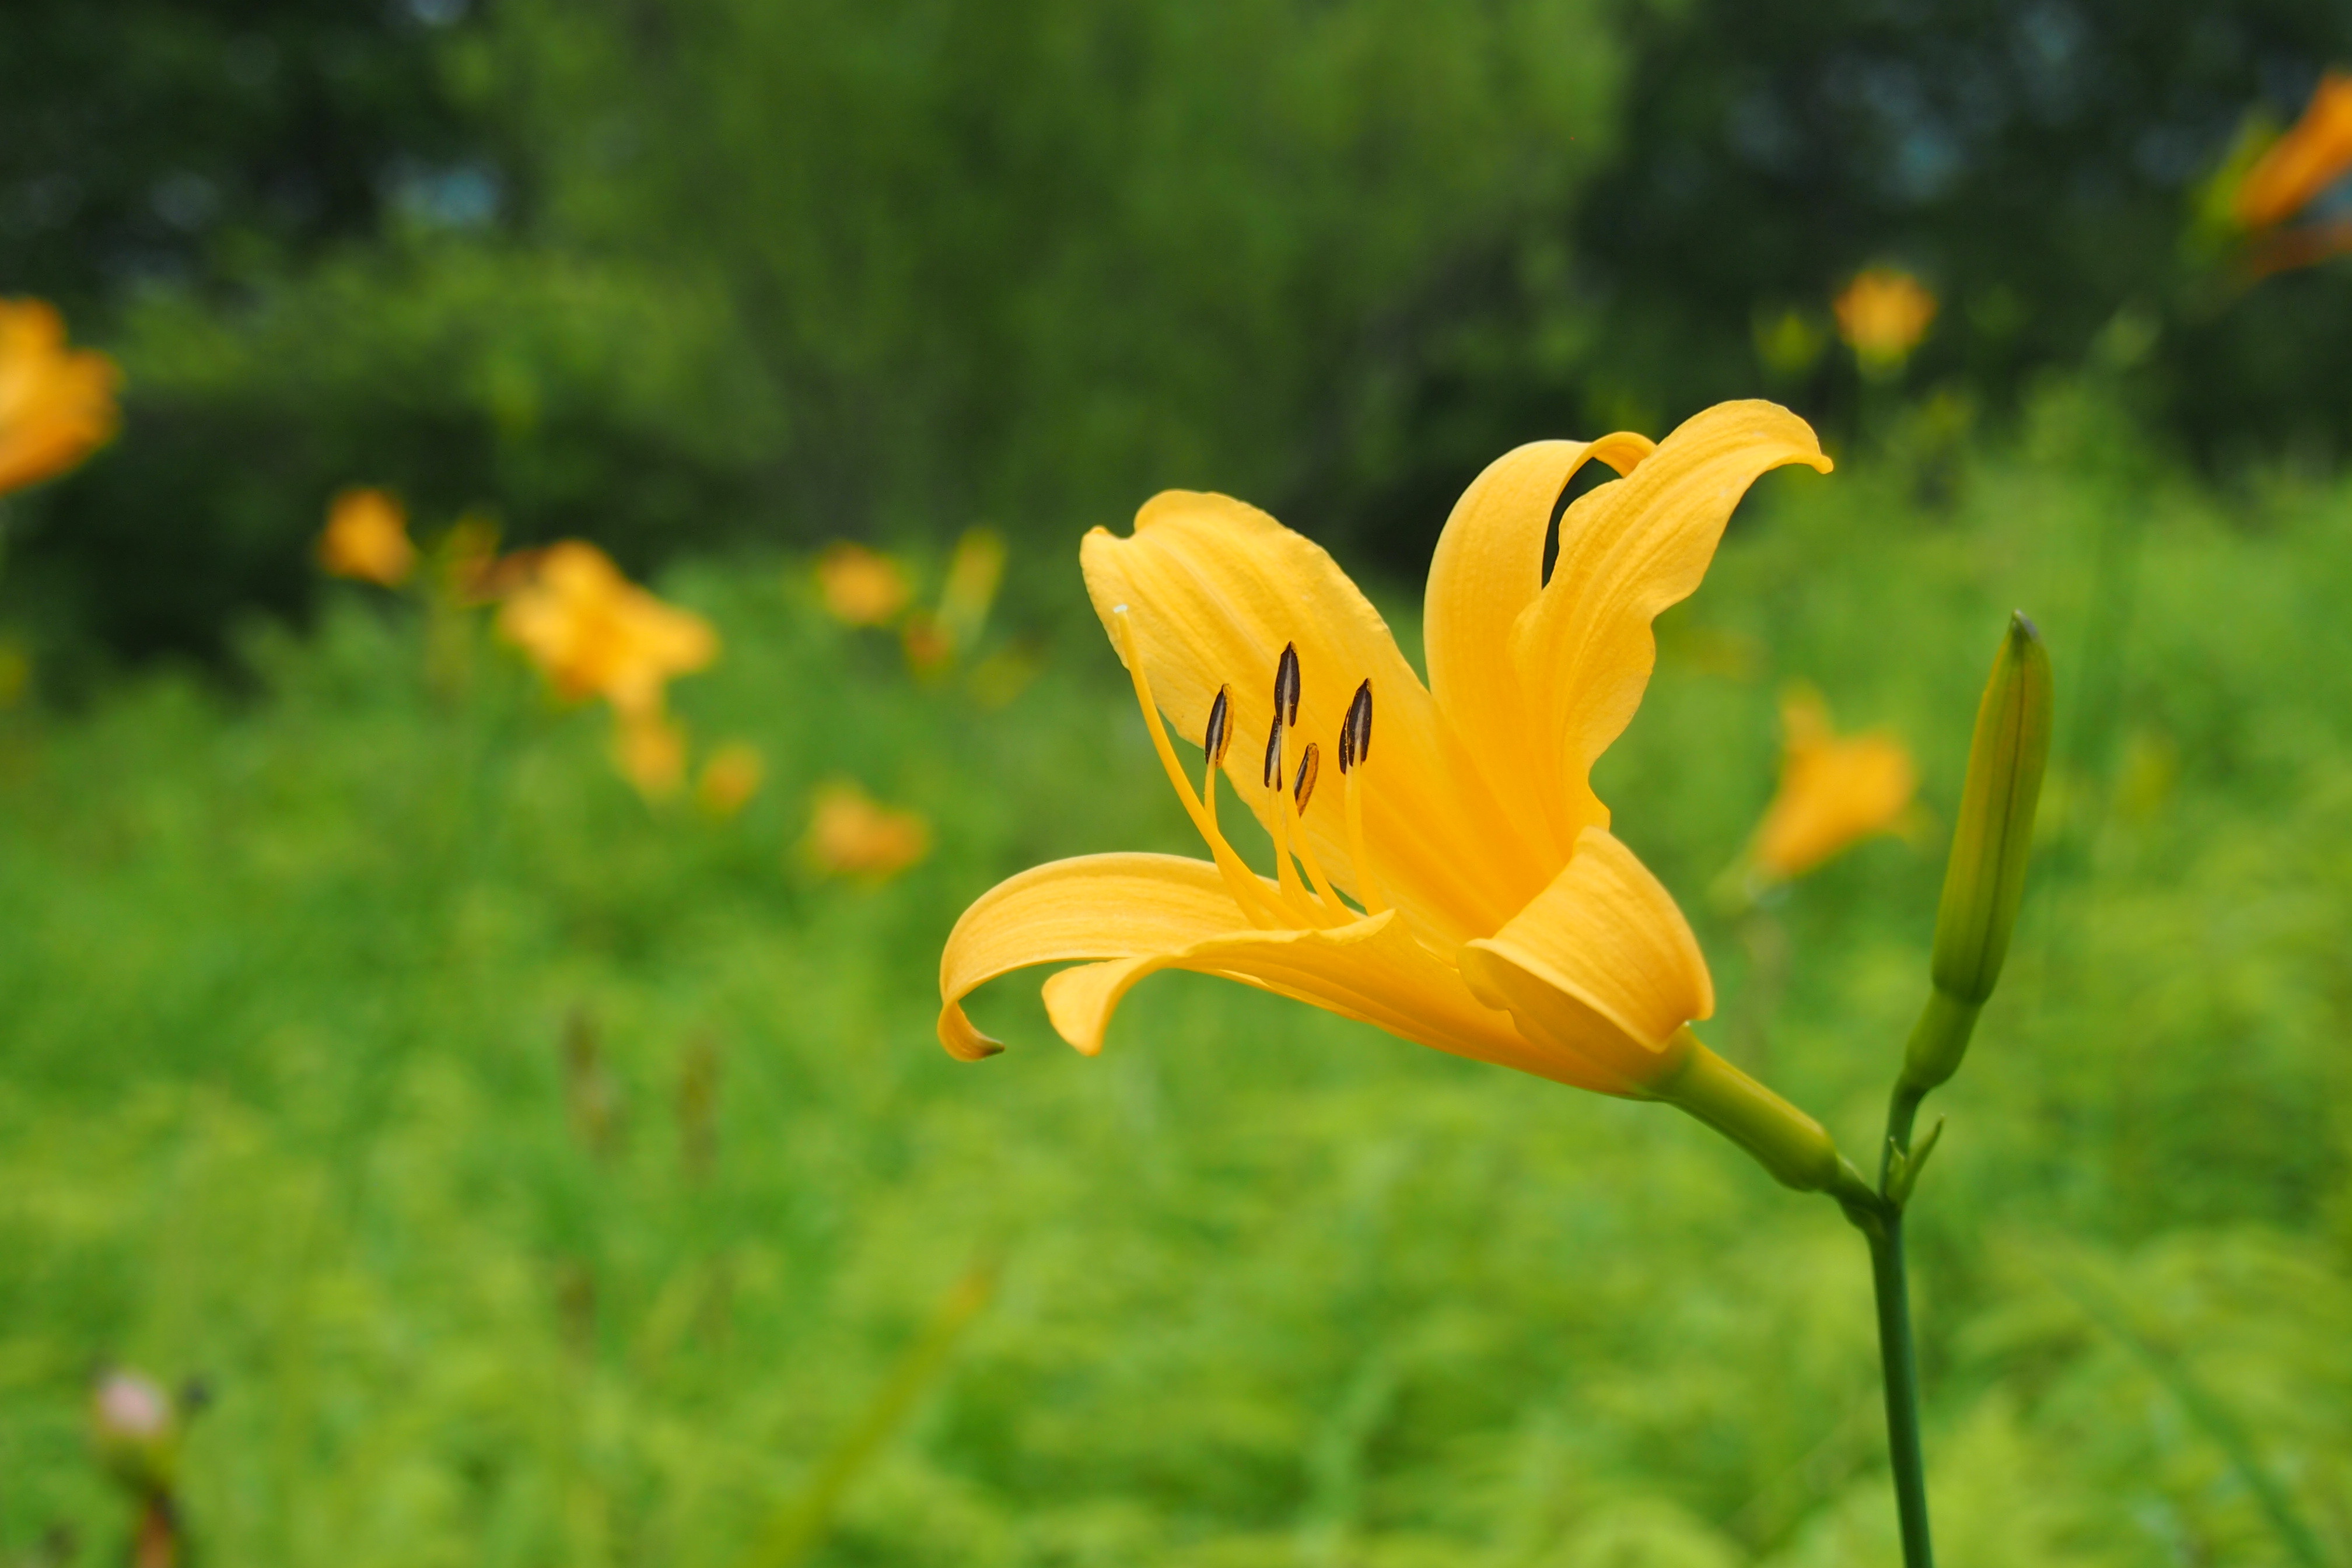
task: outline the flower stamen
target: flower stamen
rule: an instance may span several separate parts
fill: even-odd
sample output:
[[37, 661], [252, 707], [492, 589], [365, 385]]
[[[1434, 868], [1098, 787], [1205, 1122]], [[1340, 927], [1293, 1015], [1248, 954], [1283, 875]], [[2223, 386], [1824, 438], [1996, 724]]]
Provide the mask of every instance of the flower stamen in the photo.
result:
[[1205, 726], [1202, 742], [1205, 759], [1204, 776], [1202, 797], [1205, 814], [1212, 827], [1216, 826], [1215, 779], [1222, 767], [1231, 742], [1231, 689], [1229, 685], [1221, 685]]
[[1207, 845], [1230, 894], [1253, 924], [1262, 929], [1276, 929], [1293, 923], [1285, 910], [1268, 895], [1258, 877], [1248, 868], [1218, 830], [1213, 812], [1194, 792], [1175, 754], [1151, 691], [1127, 605], [1121, 605], [1112, 610], [1113, 628], [1129, 671], [1154, 747], [1191, 819]]
[[1358, 897], [1368, 914], [1379, 914], [1389, 907], [1374, 874], [1368, 853], [1362, 822], [1362, 785], [1353, 775], [1368, 758], [1371, 733], [1372, 708], [1371, 682], [1368, 678], [1359, 686], [1342, 726], [1339, 750], [1343, 809], [1349, 850], [1356, 875]]
[[1271, 803], [1272, 830], [1276, 859], [1276, 879], [1285, 904], [1302, 923], [1319, 926], [1324, 923], [1316, 911], [1294, 860], [1288, 804], [1283, 799], [1286, 729], [1294, 721], [1299, 699], [1300, 671], [1294, 644], [1286, 644], [1279, 659], [1273, 692], [1273, 710], [1261, 783], [1274, 795]]
[[1357, 912], [1342, 900], [1314, 852], [1310, 837], [1305, 830], [1304, 817], [1314, 792], [1319, 771], [1319, 746], [1311, 741], [1301, 754], [1296, 773], [1293, 797], [1300, 820], [1296, 840], [1297, 851], [1327, 912], [1342, 922], [1358, 918]]

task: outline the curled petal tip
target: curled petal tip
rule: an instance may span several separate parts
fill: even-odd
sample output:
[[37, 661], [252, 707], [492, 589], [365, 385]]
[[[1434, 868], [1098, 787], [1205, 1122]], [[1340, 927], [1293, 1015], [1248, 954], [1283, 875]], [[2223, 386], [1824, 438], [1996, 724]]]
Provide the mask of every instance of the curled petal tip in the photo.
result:
[[1002, 1053], [1005, 1048], [1003, 1043], [978, 1030], [971, 1022], [960, 1005], [951, 1003], [943, 1008], [939, 1020], [938, 1034], [940, 1043], [950, 1055], [961, 1061], [979, 1061]]

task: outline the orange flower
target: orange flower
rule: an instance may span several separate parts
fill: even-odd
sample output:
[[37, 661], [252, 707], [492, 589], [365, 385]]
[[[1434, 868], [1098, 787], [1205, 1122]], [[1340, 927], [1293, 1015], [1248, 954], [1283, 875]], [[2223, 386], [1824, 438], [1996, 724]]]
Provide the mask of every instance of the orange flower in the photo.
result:
[[2240, 182], [2231, 205], [2235, 217], [2248, 228], [2267, 227], [2296, 214], [2324, 190], [2352, 170], [2352, 74], [2332, 70], [2324, 77], [2297, 124], [2270, 148]]
[[1886, 734], [1835, 735], [1824, 702], [1816, 691], [1795, 687], [1783, 699], [1784, 754], [1780, 786], [1758, 829], [1747, 858], [1751, 876], [1773, 882], [1801, 877], [1864, 837], [1898, 829], [1910, 810], [1917, 784], [1917, 769], [1906, 747]]
[[802, 847], [809, 863], [823, 873], [882, 882], [922, 860], [930, 847], [930, 828], [919, 814], [881, 806], [854, 783], [837, 782], [821, 787], [814, 797], [810, 826]]
[[697, 787], [697, 804], [707, 815], [721, 820], [732, 816], [741, 809], [757, 792], [763, 779], [764, 766], [760, 752], [750, 744], [739, 742], [724, 745], [714, 751], [704, 763]]
[[717, 657], [719, 641], [704, 618], [672, 606], [628, 581], [601, 550], [579, 541], [566, 541], [541, 552], [528, 580], [505, 601], [498, 620], [499, 634], [524, 650], [566, 700], [601, 695], [625, 717], [658, 714], [667, 680], [708, 667]]
[[1833, 303], [1840, 336], [1853, 349], [1866, 371], [1885, 372], [1898, 368], [1924, 337], [1938, 309], [1937, 300], [1916, 278], [1896, 268], [1872, 268], [1858, 274]]
[[682, 729], [656, 708], [649, 710], [617, 710], [618, 726], [615, 738], [615, 760], [624, 776], [649, 800], [667, 798], [678, 791], [685, 773], [686, 739]]
[[415, 567], [415, 552], [407, 532], [404, 511], [396, 498], [380, 489], [348, 489], [338, 494], [330, 506], [328, 524], [317, 542], [320, 564], [331, 574], [394, 587], [405, 581]]
[[903, 568], [893, 559], [857, 543], [843, 541], [829, 546], [819, 558], [815, 571], [824, 606], [835, 618], [852, 626], [884, 626], [893, 620], [908, 604], [912, 590]]
[[[1433, 1047], [1601, 1093], [1671, 1101], [1738, 1142], [1790, 1186], [1858, 1185], [1821, 1124], [1706, 1048], [1687, 1026], [1713, 1011], [1713, 984], [1695, 936], [1671, 894], [1613, 833], [1590, 770], [1634, 715], [1655, 660], [1653, 618], [1697, 587], [1733, 508], [1756, 477], [1788, 463], [1829, 469], [1811, 427], [1773, 404], [1740, 401], [1702, 411], [1659, 443], [1633, 434], [1527, 445], [1493, 462], [1456, 503], [1430, 566], [1423, 626], [1425, 685], [1373, 607], [1322, 549], [1253, 508], [1221, 495], [1168, 491], [1145, 504], [1129, 536], [1093, 530], [1080, 549], [1087, 591], [1132, 683], [1154, 749], [1208, 856], [1103, 853], [1039, 866], [1005, 880], [966, 909], [941, 953], [940, 1039], [959, 1058], [980, 1059], [1003, 1048], [973, 1025], [962, 1004], [977, 986], [1019, 967], [1080, 961], [1044, 983], [1054, 1029], [1084, 1054], [1099, 1052], [1114, 1012], [1141, 979], [1168, 968], [1206, 973], [1303, 1001]], [[1217, 786], [1228, 775], [1235, 802], [1272, 839], [1273, 875], [1254, 869], [1221, 827]], [[1559, 519], [1557, 564], [1545, 576], [1546, 539], [1564, 489], [1591, 458], [1625, 476], [1578, 498]], [[1206, 754], [1197, 789], [1162, 721], [1163, 713]]]
[[100, 353], [68, 350], [65, 326], [56, 310], [43, 300], [0, 300], [0, 494], [67, 470], [112, 437], [120, 423], [114, 395], [121, 376], [113, 362]]

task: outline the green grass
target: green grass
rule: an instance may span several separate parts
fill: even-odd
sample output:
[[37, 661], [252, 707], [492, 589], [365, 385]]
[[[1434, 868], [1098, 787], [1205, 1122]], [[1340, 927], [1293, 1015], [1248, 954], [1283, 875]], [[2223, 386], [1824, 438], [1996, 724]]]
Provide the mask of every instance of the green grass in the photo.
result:
[[[675, 693], [700, 743], [748, 738], [769, 758], [766, 788], [732, 823], [645, 808], [609, 769], [601, 717], [557, 710], [485, 635], [436, 683], [411, 606], [345, 594], [312, 632], [250, 635], [246, 690], [148, 676], [70, 715], [30, 708], [0, 718], [0, 1554], [68, 1526], [81, 1563], [119, 1562], [128, 1510], [86, 1455], [82, 1391], [104, 1358], [212, 1384], [184, 1458], [187, 1518], [210, 1563], [735, 1563], [820, 1470], [969, 1268], [994, 1259], [997, 1287], [937, 1382], [849, 1488], [820, 1563], [1549, 1568], [1811, 1568], [1892, 1562], [1864, 1248], [1826, 1201], [1790, 1196], [1691, 1121], [1450, 1059], [1309, 1010], [1188, 975], [1148, 982], [1091, 1062], [1054, 1041], [1027, 979], [1002, 982], [974, 1005], [1009, 1054], [959, 1066], [932, 1042], [938, 945], [961, 907], [999, 877], [1056, 854], [1187, 843], [1113, 658], [1074, 605], [1076, 552], [1020, 561], [1013, 613], [1050, 650], [1043, 678], [1002, 711], [908, 680], [887, 643], [824, 624], [777, 561], [717, 561], [664, 584], [721, 626], [726, 659]], [[1932, 1468], [1949, 1566], [2294, 1563], [2251, 1466], [2333, 1557], [2352, 1563], [2352, 488], [2280, 480], [2221, 498], [2177, 479], [2082, 394], [2051, 395], [2016, 444], [1931, 474], [1894, 455], [1761, 486], [1698, 597], [1666, 618], [1651, 699], [1601, 773], [1619, 826], [1691, 909], [1724, 993], [1713, 1041], [1754, 1006], [1740, 933], [1709, 920], [1702, 895], [1769, 793], [1777, 683], [1812, 679], [1846, 725], [1890, 724], [1914, 743], [1948, 824], [1978, 686], [2012, 604], [2038, 616], [2060, 668], [2060, 736], [2042, 860], [2009, 974], [1960, 1079], [1931, 1106], [1952, 1122], [1914, 1210]], [[1865, 1151], [1923, 984], [1940, 850], [1881, 840], [1828, 867], [1777, 907], [1790, 979], [1761, 1031], [1769, 1078]], [[878, 889], [814, 880], [792, 856], [810, 790], [845, 773], [936, 821], [934, 858]], [[680, 1080], [716, 1053], [716, 1159], [697, 1163]], [[598, 1079], [567, 1087], [559, 1043], [579, 1026], [599, 1042]]]

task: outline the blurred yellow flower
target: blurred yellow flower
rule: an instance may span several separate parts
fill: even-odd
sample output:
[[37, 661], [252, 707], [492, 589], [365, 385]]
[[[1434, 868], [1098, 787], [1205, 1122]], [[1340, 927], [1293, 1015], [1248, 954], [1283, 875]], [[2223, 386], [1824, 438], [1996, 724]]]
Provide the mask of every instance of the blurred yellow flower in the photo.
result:
[[2298, 123], [2269, 148], [2238, 184], [2232, 204], [2235, 218], [2247, 228], [2265, 228], [2297, 214], [2325, 189], [2352, 171], [2352, 74], [2331, 70], [2323, 78]]
[[527, 578], [507, 597], [497, 621], [501, 637], [523, 649], [566, 700], [601, 695], [625, 716], [658, 715], [666, 683], [672, 678], [704, 668], [717, 658], [719, 639], [704, 618], [666, 604], [627, 580], [603, 552], [585, 542], [567, 540], [539, 553]]
[[379, 489], [355, 488], [341, 491], [331, 503], [327, 525], [318, 540], [318, 556], [322, 568], [331, 574], [394, 587], [406, 580], [415, 566], [415, 551], [407, 532], [404, 510], [396, 498]]
[[68, 350], [65, 325], [54, 307], [41, 300], [0, 300], [0, 493], [18, 489], [71, 468], [114, 436], [120, 421], [114, 395], [121, 376], [113, 362], [101, 353]]
[[718, 747], [706, 760], [698, 781], [696, 795], [698, 806], [713, 818], [725, 819], [737, 814], [757, 792], [764, 777], [763, 759], [757, 748], [740, 741]]
[[624, 776], [648, 799], [664, 799], [677, 793], [684, 778], [687, 743], [682, 729], [656, 707], [650, 710], [616, 710], [615, 760]]
[[842, 780], [821, 787], [816, 793], [803, 850], [809, 863], [822, 873], [882, 882], [922, 860], [930, 847], [929, 824], [919, 814], [881, 806], [855, 784]]
[[1780, 782], [1746, 856], [1749, 878], [1769, 883], [1800, 878], [1862, 839], [1878, 834], [1898, 831], [1911, 812], [1917, 784], [1916, 765], [1902, 743], [1885, 734], [1836, 735], [1823, 699], [1810, 688], [1797, 687], [1784, 695], [1781, 708], [1784, 746]]
[[[1044, 995], [1054, 1028], [1083, 1053], [1098, 1052], [1115, 1009], [1137, 981], [1165, 968], [1206, 972], [1299, 999], [1428, 1046], [1602, 1093], [1671, 1100], [1742, 1144], [1787, 1184], [1811, 1189], [1843, 1182], [1846, 1170], [1822, 1126], [1708, 1050], [1686, 1026], [1713, 1012], [1713, 984], [1694, 935], [1673, 898], [1618, 838], [1590, 784], [1590, 767], [1632, 719], [1655, 659], [1652, 618], [1697, 587], [1734, 505], [1757, 476], [1788, 463], [1830, 468], [1805, 423], [1768, 402], [1710, 408], [1657, 444], [1635, 435], [1525, 446], [1493, 463], [1457, 503], [1435, 550], [1423, 620], [1429, 683], [1424, 686], [1376, 612], [1321, 548], [1255, 510], [1221, 495], [1166, 492], [1145, 505], [1129, 537], [1094, 530], [1080, 552], [1090, 597], [1129, 673], [1154, 748], [1211, 858], [1105, 853], [1040, 866], [1002, 883], [966, 910], [942, 952], [940, 1037], [951, 1055], [972, 1060], [1000, 1050], [961, 1007], [972, 989], [1017, 967], [1093, 960], [1049, 977]], [[1230, 766], [1234, 788], [1274, 842], [1275, 876], [1255, 874], [1219, 827], [1215, 784]], [[1545, 579], [1546, 539], [1559, 496], [1591, 457], [1626, 476], [1578, 498], [1559, 522], [1557, 564]], [[1162, 724], [1162, 713], [1203, 743], [1208, 771], [1196, 792]]]
[[1879, 374], [1899, 367], [1922, 340], [1938, 310], [1938, 300], [1915, 277], [1898, 269], [1879, 268], [1859, 273], [1833, 304], [1840, 337], [1853, 349], [1865, 369]]
[[911, 597], [911, 586], [904, 570], [896, 560], [859, 544], [843, 540], [829, 546], [819, 558], [815, 570], [822, 598], [827, 611], [839, 622], [855, 626], [885, 626], [898, 616]]

